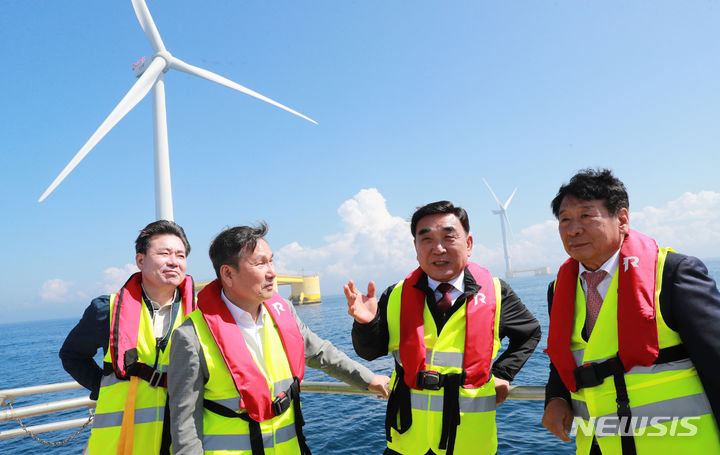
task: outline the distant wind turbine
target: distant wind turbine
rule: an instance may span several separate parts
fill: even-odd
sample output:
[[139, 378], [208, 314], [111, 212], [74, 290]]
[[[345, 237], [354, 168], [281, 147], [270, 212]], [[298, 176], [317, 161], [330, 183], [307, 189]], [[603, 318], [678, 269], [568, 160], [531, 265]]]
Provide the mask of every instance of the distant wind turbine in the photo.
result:
[[156, 219], [173, 220], [173, 213], [165, 100], [164, 73], [170, 69], [177, 70], [220, 84], [271, 104], [316, 124], [318, 123], [302, 114], [239, 84], [209, 71], [189, 64], [171, 55], [165, 47], [144, 0], [131, 0], [136, 15], [152, 47], [155, 54], [146, 61], [139, 62], [134, 68], [137, 81], [85, 144], [39, 198], [38, 202], [42, 202], [66, 177], [107, 133], [153, 88], [154, 161], [155, 181]]
[[503, 243], [506, 267], [506, 276], [511, 278], [514, 274], [512, 270], [508, 245], [505, 226], [506, 221], [509, 229], [512, 229], [507, 214], [507, 209], [518, 188], [515, 188], [510, 196], [504, 204], [501, 203], [490, 186], [487, 181], [483, 178], [483, 181], [490, 191], [498, 205], [499, 209], [491, 211], [495, 214], [500, 215], [500, 220]]

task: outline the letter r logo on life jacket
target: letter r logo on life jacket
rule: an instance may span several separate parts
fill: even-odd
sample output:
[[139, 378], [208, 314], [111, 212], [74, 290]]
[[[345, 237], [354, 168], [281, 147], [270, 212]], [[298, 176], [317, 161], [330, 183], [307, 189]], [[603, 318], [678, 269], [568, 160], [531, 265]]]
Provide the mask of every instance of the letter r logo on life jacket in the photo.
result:
[[628, 271], [629, 265], [631, 265], [635, 268], [639, 266], [639, 258], [636, 256], [628, 256], [623, 258], [624, 267], [624, 271]]
[[482, 293], [480, 292], [475, 295], [474, 304], [475, 307], [478, 304], [478, 300], [480, 300], [480, 303], [486, 304], [486, 296]]
[[273, 301], [272, 305], [275, 310], [277, 314], [279, 314], [284, 311], [285, 311], [285, 309], [282, 303], [278, 301], [274, 302]]

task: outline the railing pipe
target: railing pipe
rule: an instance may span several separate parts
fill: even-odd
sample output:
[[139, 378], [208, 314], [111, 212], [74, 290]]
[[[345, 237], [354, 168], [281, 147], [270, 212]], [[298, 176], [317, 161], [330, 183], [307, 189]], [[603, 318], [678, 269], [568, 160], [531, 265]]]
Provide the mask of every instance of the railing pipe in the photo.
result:
[[[86, 397], [71, 398], [41, 404], [19, 407], [0, 411], [0, 422], [80, 408], [91, 408], [95, 407], [96, 402]], [[0, 390], [0, 405], [8, 407], [16, 397], [44, 393], [78, 389], [83, 388], [76, 381], [12, 389]], [[302, 392], [361, 395], [377, 395], [372, 391], [359, 389], [344, 383], [337, 382], [307, 381], [302, 384]], [[544, 400], [544, 386], [512, 386], [508, 396], [508, 400]], [[83, 426], [87, 422], [87, 418], [55, 422], [27, 427], [33, 433], [40, 433]], [[0, 432], [0, 440], [18, 437], [27, 435], [21, 428]]]

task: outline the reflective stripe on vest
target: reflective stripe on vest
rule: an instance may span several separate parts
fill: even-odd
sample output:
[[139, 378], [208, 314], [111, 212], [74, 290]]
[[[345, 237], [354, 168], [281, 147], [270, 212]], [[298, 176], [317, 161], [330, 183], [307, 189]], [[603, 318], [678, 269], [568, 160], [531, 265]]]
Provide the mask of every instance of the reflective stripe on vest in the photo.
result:
[[[460, 412], [467, 413], [473, 413], [494, 411], [496, 408], [496, 398], [493, 394], [492, 396], [480, 396], [476, 397], [460, 396], [459, 398]], [[411, 408], [424, 411], [443, 412], [444, 395], [431, 395], [416, 393], [411, 393]]]
[[[220, 399], [212, 400], [215, 402], [233, 411], [237, 412], [243, 409], [239, 405], [240, 401], [238, 397], [231, 397], [233, 398]], [[285, 380], [278, 381], [274, 383], [273, 390], [278, 391], [285, 391], [293, 384], [293, 379], [283, 379]]]
[[[636, 366], [625, 373], [626, 375], [639, 374], [651, 374], [669, 371], [676, 371], [685, 370], [693, 367], [692, 361], [689, 358], [681, 360], [652, 365], [647, 367], [643, 366]], [[583, 365], [584, 349], [580, 349], [572, 351], [577, 366]], [[609, 359], [610, 358], [600, 358], [594, 360], [594, 363], [599, 363]]]
[[[462, 368], [463, 364], [464, 354], [460, 352], [434, 352], [434, 363], [436, 366], [457, 368]], [[393, 357], [398, 364], [402, 365], [402, 363], [399, 354], [399, 350], [396, 350], [391, 353]], [[430, 358], [433, 354], [431, 350], [426, 350], [426, 358]]]
[[[215, 434], [211, 435], [203, 434], [203, 449], [206, 451], [247, 451], [251, 450], [250, 434]], [[293, 440], [296, 436], [296, 432], [294, 424], [290, 424], [281, 427], [275, 430], [275, 436], [273, 439], [273, 433], [267, 433], [263, 432], [263, 444], [265, 449], [270, 449], [274, 447], [276, 443], [279, 444]]]
[[[153, 422], [162, 422], [164, 419], [164, 406], [162, 407], [136, 408], [135, 411], [135, 425]], [[104, 428], [117, 426], [121, 426], [124, 413], [123, 411], [119, 411], [115, 412], [96, 414], [93, 420], [93, 428]]]
[[[694, 417], [710, 414], [712, 413], [712, 409], [708, 400], [704, 393], [673, 398], [644, 405], [631, 407], [632, 417], [644, 417], [648, 418], [657, 417], [679, 418]], [[586, 403], [582, 401], [573, 399], [572, 404], [574, 415], [588, 421], [590, 420], [590, 414]], [[604, 415], [603, 417], [610, 417], [617, 414], [613, 413]]]

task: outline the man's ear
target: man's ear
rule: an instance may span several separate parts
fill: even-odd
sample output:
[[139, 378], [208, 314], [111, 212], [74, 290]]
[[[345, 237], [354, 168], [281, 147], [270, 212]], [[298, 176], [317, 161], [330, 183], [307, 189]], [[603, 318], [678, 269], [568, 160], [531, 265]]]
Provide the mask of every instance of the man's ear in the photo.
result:
[[622, 208], [618, 210], [617, 218], [619, 223], [619, 227], [620, 233], [624, 234], [628, 234], [630, 229], [629, 224], [629, 212], [627, 208]]
[[220, 281], [222, 285], [231, 286], [232, 282], [233, 274], [233, 269], [230, 265], [224, 264], [219, 268], [220, 274]]
[[145, 254], [141, 253], [137, 253], [136, 256], [136, 264], [139, 270], [142, 271], [143, 267], [144, 260], [145, 258]]
[[473, 238], [472, 235], [468, 235], [467, 242], [467, 250], [468, 250], [467, 255], [468, 259], [471, 255], [472, 253], [473, 242]]

